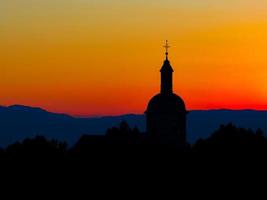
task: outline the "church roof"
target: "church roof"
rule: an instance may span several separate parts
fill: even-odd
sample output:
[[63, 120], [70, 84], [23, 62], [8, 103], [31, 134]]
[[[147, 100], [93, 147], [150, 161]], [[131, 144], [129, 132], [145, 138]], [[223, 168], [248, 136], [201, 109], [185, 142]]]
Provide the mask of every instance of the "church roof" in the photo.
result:
[[168, 114], [177, 113], [186, 112], [186, 109], [185, 104], [181, 97], [173, 93], [163, 94], [164, 93], [160, 93], [158, 94], [152, 98], [148, 104], [147, 108], [146, 113], [164, 113]]

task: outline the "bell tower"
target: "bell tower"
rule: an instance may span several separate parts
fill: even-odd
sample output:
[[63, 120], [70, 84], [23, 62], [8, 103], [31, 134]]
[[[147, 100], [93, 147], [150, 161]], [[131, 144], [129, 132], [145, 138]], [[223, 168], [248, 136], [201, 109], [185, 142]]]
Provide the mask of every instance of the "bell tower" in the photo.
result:
[[166, 58], [162, 67], [160, 71], [161, 73], [161, 93], [164, 94], [168, 94], [173, 92], [173, 77], [172, 79], [173, 70], [168, 59], [168, 49], [171, 47], [168, 45], [168, 41], [166, 39], [166, 45], [164, 46], [166, 49], [166, 53], [165, 51]]

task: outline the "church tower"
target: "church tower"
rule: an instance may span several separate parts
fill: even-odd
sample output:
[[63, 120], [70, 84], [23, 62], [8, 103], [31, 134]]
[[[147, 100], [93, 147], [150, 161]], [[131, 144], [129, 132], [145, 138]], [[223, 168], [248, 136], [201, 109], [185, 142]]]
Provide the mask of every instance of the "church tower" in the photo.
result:
[[169, 46], [167, 40], [165, 45], [166, 51], [166, 57], [162, 67], [160, 71], [161, 75], [161, 86], [160, 93], [156, 95], [149, 101], [146, 112], [145, 111], [146, 116], [147, 132], [153, 140], [163, 144], [168, 144], [175, 145], [183, 148], [186, 144], [186, 116], [187, 112], [186, 109], [185, 104], [181, 97], [173, 93], [173, 69], [168, 58], [168, 50]]
[[173, 70], [168, 59], [168, 50], [169, 46], [167, 40], [166, 42], [166, 46], [164, 46], [166, 49], [166, 58], [162, 67], [160, 71], [161, 73], [161, 93], [167, 94], [168, 93], [172, 93], [173, 91], [172, 76]]

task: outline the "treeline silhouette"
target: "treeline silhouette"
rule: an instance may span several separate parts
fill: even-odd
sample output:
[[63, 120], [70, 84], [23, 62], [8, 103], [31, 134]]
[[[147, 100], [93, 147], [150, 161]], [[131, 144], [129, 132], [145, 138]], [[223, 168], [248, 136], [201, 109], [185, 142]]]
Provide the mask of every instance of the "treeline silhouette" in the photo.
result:
[[113, 127], [107, 130], [105, 136], [101, 136], [83, 135], [74, 146], [68, 147], [67, 143], [54, 140], [50, 140], [42, 136], [37, 136], [31, 139], [28, 138], [21, 142], [17, 142], [8, 146], [7, 148], [0, 150], [0, 160], [11, 161], [33, 161], [44, 162], [69, 163], [73, 162], [78, 163], [107, 163], [111, 161], [114, 163], [118, 162], [145, 163], [162, 161], [175, 163], [188, 162], [197, 162], [198, 159], [207, 160], [214, 160], [227, 162], [239, 160], [252, 160], [264, 161], [267, 157], [267, 140], [263, 133], [260, 129], [253, 131], [249, 129], [239, 128], [231, 124], [223, 125], [217, 130], [207, 139], [200, 139], [194, 144], [182, 149], [176, 148], [175, 146], [159, 144], [144, 133], [140, 133], [137, 127], [132, 128], [124, 121], [117, 127]]
[[186, 193], [185, 188], [194, 193], [198, 189], [203, 188], [202, 191], [210, 193], [212, 189], [204, 184], [213, 185], [220, 192], [226, 193], [225, 187], [232, 184], [236, 192], [236, 183], [248, 183], [251, 176], [264, 179], [263, 173], [266, 169], [267, 149], [267, 140], [263, 133], [260, 129], [256, 131], [237, 127], [232, 124], [222, 125], [208, 138], [198, 140], [195, 144], [189, 145], [184, 149], [180, 149], [173, 146], [158, 144], [145, 134], [140, 132], [137, 127], [132, 128], [124, 121], [119, 126], [108, 129], [105, 136], [97, 136], [85, 135], [80, 138], [74, 146], [69, 146], [64, 142], [53, 140], [40, 136], [12, 144], [5, 148], [0, 150], [0, 173], [3, 181], [3, 174], [7, 176], [6, 180], [10, 180], [12, 184], [11, 188], [18, 187], [26, 187], [25, 191], [29, 190], [24, 183], [28, 181], [43, 191], [38, 196], [51, 192], [48, 188], [55, 187], [57, 192], [61, 186], [60, 195], [66, 196], [72, 191], [80, 191], [76, 194], [81, 194], [81, 190], [90, 196], [93, 190], [90, 184], [102, 191], [97, 195], [107, 192], [106, 188], [123, 195], [122, 191], [129, 191], [126, 195], [141, 194], [142, 188], [147, 192], [150, 185], [153, 189], [151, 195], [156, 195], [158, 191], [173, 191], [177, 196], [181, 196], [182, 192]]
[[[262, 177], [267, 168], [266, 162], [267, 158], [267, 140], [263, 133], [260, 129], [255, 131], [249, 129], [239, 128], [232, 124], [222, 125], [208, 138], [204, 139], [199, 139], [195, 144], [189, 145], [183, 149], [178, 148], [174, 146], [159, 144], [144, 133], [140, 132], [137, 127], [132, 128], [124, 121], [117, 127], [113, 127], [107, 130], [105, 136], [99, 136], [85, 135], [80, 138], [75, 145], [69, 146], [64, 142], [48, 139], [42, 136], [38, 136], [19, 142], [12, 144], [5, 148], [0, 150], [0, 167], [5, 168], [0, 171], [0, 175], [8, 175], [9, 179], [11, 175], [18, 179], [25, 180], [30, 178], [38, 183], [47, 181], [54, 185], [82, 184], [82, 182], [95, 184], [99, 181], [104, 180], [109, 180], [110, 187], [114, 186], [114, 181], [120, 181], [120, 186], [132, 180], [137, 181], [136, 187], [140, 185], [153, 184], [164, 184], [163, 180], [168, 183], [171, 178], [175, 185], [180, 184], [184, 185], [185, 181], [189, 181], [191, 188], [192, 180], [200, 182], [194, 182], [196, 188], [200, 186], [202, 181], [206, 180], [218, 182], [235, 177], [239, 183], [248, 178], [250, 173], [250, 177]], [[148, 182], [141, 182], [145, 179]]]

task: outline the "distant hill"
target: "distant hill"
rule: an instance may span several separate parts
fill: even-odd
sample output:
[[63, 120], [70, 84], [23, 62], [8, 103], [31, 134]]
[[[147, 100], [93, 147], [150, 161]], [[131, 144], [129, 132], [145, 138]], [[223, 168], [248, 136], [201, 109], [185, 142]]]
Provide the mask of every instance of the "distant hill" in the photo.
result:
[[71, 116], [63, 114], [59, 114], [48, 112], [40, 108], [36, 108], [18, 105], [6, 107], [0, 106], [0, 147], [3, 147], [7, 145], [26, 138], [27, 137], [33, 137], [37, 135], [42, 135], [52, 139], [52, 138], [61, 140], [66, 141], [71, 145], [75, 143], [79, 139], [81, 135], [86, 134], [98, 135], [105, 134], [107, 128], [118, 125], [122, 120], [127, 120], [131, 126], [138, 125], [144, 130], [144, 116], [140, 115], [127, 115], [115, 117], [84, 118], [75, 118]]
[[[18, 105], [6, 107], [0, 106], [0, 146], [4, 147], [7, 145], [26, 138], [27, 137], [33, 137], [37, 135], [43, 135], [47, 137], [66, 141], [72, 146], [83, 134], [96, 135], [101, 135], [105, 134], [106, 129], [119, 124], [122, 120], [126, 120], [132, 127], [136, 125], [141, 131], [145, 131], [145, 115], [132, 115], [134, 114], [111, 117], [87, 118], [77, 118], [64, 114], [59, 114], [48, 112], [40, 108], [36, 108]], [[211, 133], [221, 125], [231, 122], [241, 127], [255, 129], [260, 128], [267, 134], [267, 111], [239, 110], [240, 111], [228, 110], [215, 110], [199, 111], [191, 111], [188, 115], [188, 140], [191, 144], [201, 137], [204, 138], [208, 137]]]
[[239, 127], [245, 128], [249, 128], [255, 130], [259, 128], [263, 130], [266, 135], [267, 133], [267, 111], [243, 110], [206, 110], [202, 111], [197, 110], [191, 111], [188, 115], [188, 139], [190, 143], [194, 142], [201, 137], [202, 138], [206, 138], [217, 129], [222, 124], [232, 123]]

